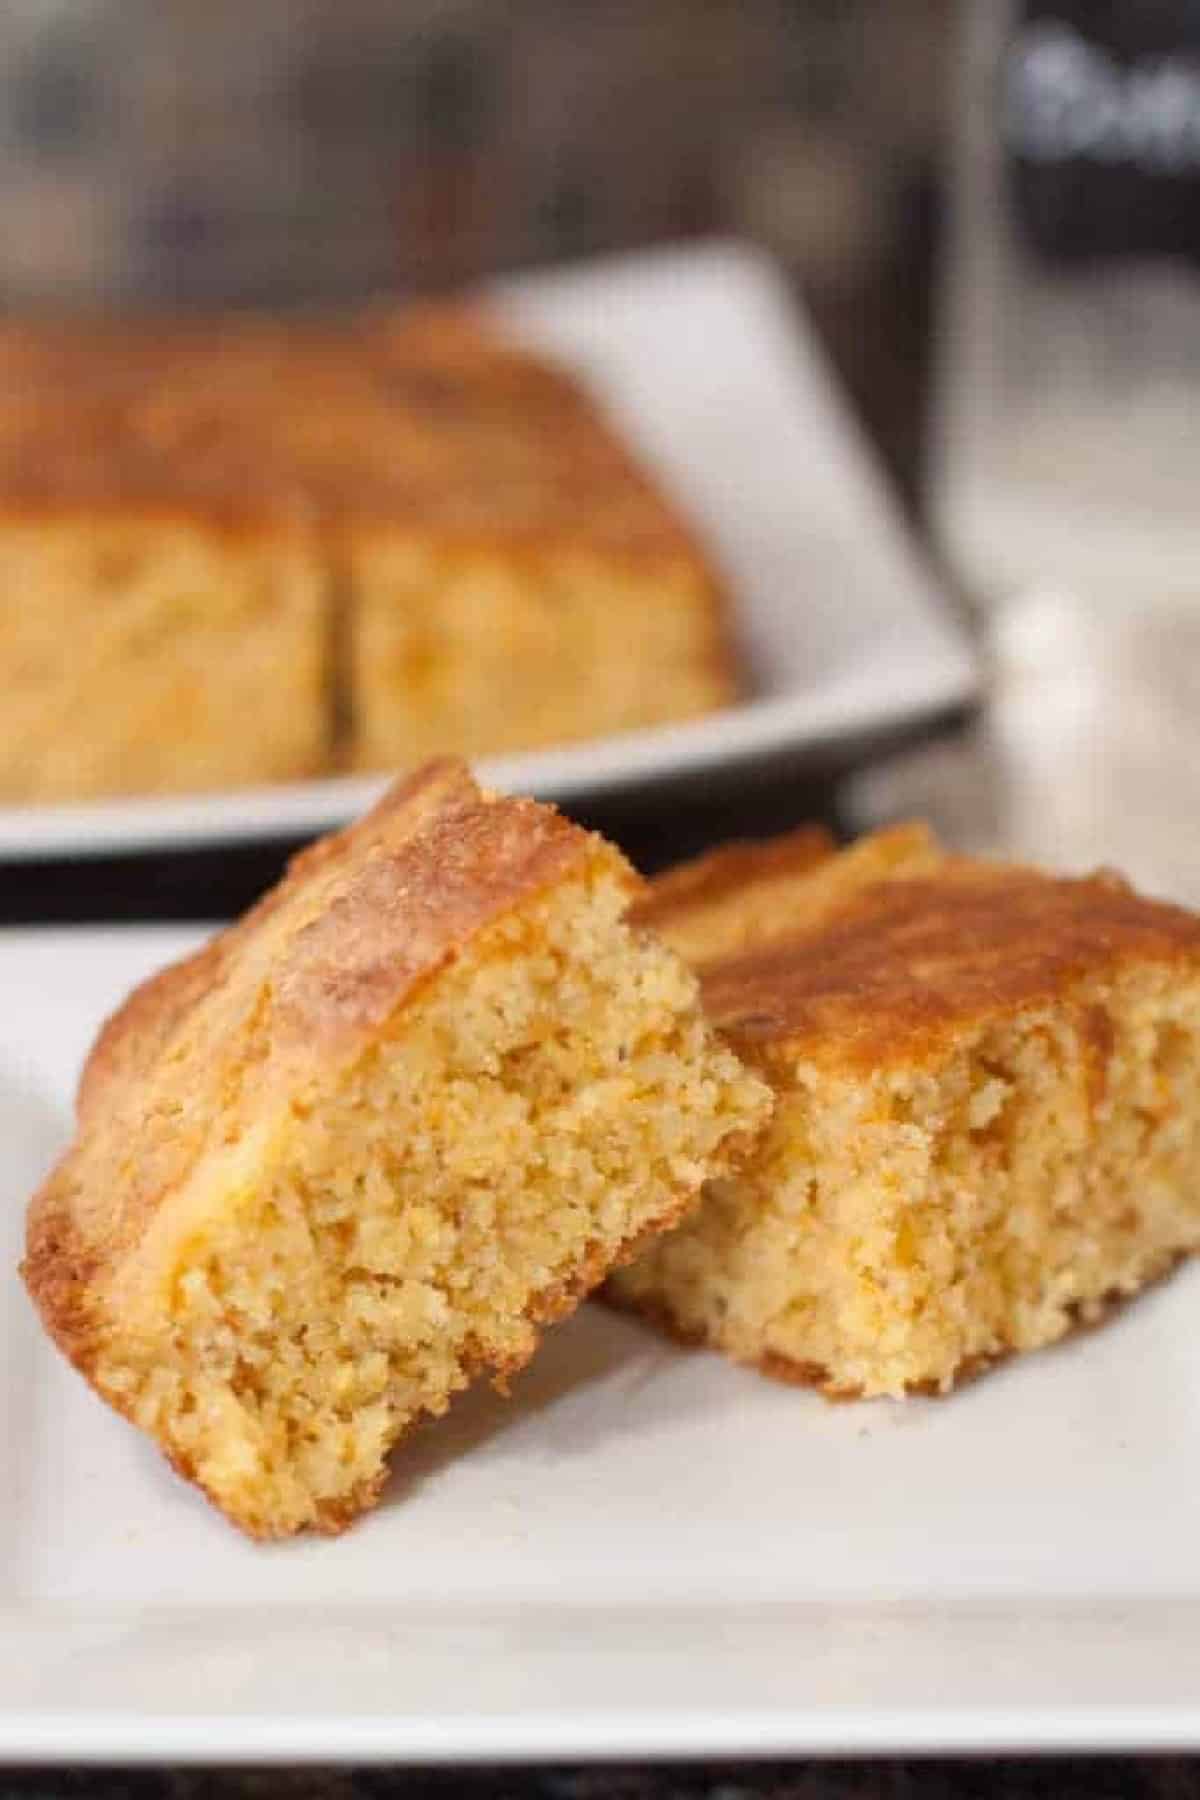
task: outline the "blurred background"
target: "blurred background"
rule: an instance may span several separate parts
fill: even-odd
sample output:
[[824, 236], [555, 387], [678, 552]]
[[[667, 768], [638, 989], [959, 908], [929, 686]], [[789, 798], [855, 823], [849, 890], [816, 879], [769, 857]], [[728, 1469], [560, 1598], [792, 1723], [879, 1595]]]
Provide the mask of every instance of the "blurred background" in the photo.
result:
[[841, 375], [910, 496], [929, 333], [930, 274], [940, 209], [955, 7], [944, 0], [434, 0], [6, 0], [0, 21], [0, 300], [174, 304], [332, 302], [390, 289], [414, 293], [470, 281], [487, 273], [719, 232], [752, 238], [776, 253], [810, 301]]
[[772, 252], [790, 279], [944, 582], [949, 604], [965, 603], [989, 678], [987, 707], [968, 740], [858, 791], [807, 797], [854, 827], [897, 811], [927, 810], [961, 841], [1071, 863], [1121, 859], [1148, 884], [1200, 898], [1200, 860], [1188, 829], [1200, 764], [1200, 518], [1193, 500], [1200, 475], [1200, 7], [1187, 0], [574, 0], [6, 0], [0, 21], [0, 306], [316, 306], [450, 289], [492, 274], [718, 234], [746, 239]]

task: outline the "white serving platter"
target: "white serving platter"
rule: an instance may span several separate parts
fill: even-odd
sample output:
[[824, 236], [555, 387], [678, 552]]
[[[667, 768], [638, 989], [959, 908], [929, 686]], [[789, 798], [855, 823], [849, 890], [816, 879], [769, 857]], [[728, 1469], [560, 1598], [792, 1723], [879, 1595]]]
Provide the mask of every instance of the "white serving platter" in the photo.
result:
[[702, 1353], [687, 1353], [595, 1305], [552, 1332], [508, 1403], [482, 1390], [400, 1450], [382, 1506], [343, 1538], [258, 1548], [235, 1534], [128, 1426], [105, 1410], [42, 1337], [16, 1275], [24, 1199], [63, 1141], [76, 1069], [100, 1018], [137, 978], [199, 941], [192, 931], [144, 929], [0, 933], [0, 1237], [0, 1761], [453, 1761], [836, 1753], [1200, 1748], [1200, 1572], [1195, 1523], [1200, 1470], [1200, 1268], [1187, 1268], [1098, 1331], [997, 1370], [947, 1400], [833, 1406]]
[[[585, 379], [697, 525], [719, 559], [737, 599], [737, 627], [754, 675], [752, 698], [698, 721], [484, 761], [477, 770], [491, 786], [566, 802], [785, 757], [797, 766], [831, 759], [863, 739], [913, 726], [969, 702], [977, 676], [967, 644], [905, 532], [867, 448], [841, 399], [813, 334], [769, 260], [741, 246], [717, 244], [649, 253], [505, 281], [488, 292], [519, 338], [558, 357]], [[345, 823], [382, 791], [380, 778], [346, 777], [194, 797], [120, 800], [68, 806], [0, 808], [0, 859], [89, 855], [305, 835]]]

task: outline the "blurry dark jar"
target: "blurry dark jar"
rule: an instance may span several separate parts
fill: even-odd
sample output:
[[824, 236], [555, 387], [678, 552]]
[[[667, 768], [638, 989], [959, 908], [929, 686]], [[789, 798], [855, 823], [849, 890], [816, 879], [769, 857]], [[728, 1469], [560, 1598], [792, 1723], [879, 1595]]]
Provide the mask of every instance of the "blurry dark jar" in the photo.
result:
[[959, 89], [949, 248], [930, 485], [931, 510], [942, 548], [969, 595], [988, 605], [1046, 586], [1099, 605], [1200, 600], [1200, 0], [974, 0], [967, 20]]

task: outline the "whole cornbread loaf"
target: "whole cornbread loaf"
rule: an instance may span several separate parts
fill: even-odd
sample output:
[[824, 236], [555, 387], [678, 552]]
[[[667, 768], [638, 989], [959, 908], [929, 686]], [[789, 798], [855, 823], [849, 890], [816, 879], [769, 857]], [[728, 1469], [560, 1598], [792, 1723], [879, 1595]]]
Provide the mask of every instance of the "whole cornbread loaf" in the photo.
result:
[[582, 739], [691, 716], [727, 702], [736, 687], [722, 585], [690, 532], [574, 380], [507, 343], [480, 313], [444, 307], [304, 323], [244, 316], [178, 321], [0, 323], [0, 576], [14, 599], [0, 619], [0, 800], [49, 800], [278, 781], [346, 768], [395, 770], [448, 750], [471, 755]]

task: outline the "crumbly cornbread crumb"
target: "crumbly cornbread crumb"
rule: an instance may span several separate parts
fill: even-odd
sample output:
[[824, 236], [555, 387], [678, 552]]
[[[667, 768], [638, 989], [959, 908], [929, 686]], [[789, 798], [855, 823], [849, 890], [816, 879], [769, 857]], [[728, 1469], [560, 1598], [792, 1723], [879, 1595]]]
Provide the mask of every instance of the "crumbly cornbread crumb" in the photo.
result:
[[49, 1330], [103, 1396], [146, 1431], [234, 1522], [258, 1537], [342, 1527], [378, 1495], [391, 1445], [421, 1416], [439, 1414], [478, 1371], [509, 1375], [534, 1353], [540, 1325], [562, 1314], [649, 1234], [679, 1220], [707, 1175], [731, 1167], [769, 1112], [769, 1094], [705, 1025], [692, 973], [669, 951], [623, 922], [635, 879], [616, 851], [544, 807], [481, 795], [460, 766], [438, 765], [401, 787], [359, 825], [304, 855], [279, 890], [204, 952], [140, 990], [102, 1035], [81, 1089], [79, 1137], [31, 1205], [25, 1277]]
[[[616, 1297], [749, 1364], [847, 1396], [945, 1390], [981, 1361], [1049, 1344], [1200, 1247], [1200, 919], [1139, 897], [1112, 876], [1062, 881], [1033, 871], [939, 856], [928, 840], [918, 862], [865, 886], [845, 877], [877, 861], [875, 839], [799, 878], [790, 934], [777, 914], [755, 950], [705, 965], [705, 1004], [732, 1047], [776, 1089], [777, 1112], [752, 1161], [734, 1176], [710, 1183], [700, 1209], [611, 1284]], [[814, 906], [805, 925], [806, 882], [843, 892], [835, 910]]]
[[4, 517], [0, 490], [0, 583], [9, 599], [0, 618], [0, 801], [65, 801], [107, 794], [201, 790], [294, 779], [320, 773], [329, 758], [327, 582], [310, 533], [299, 523], [268, 530], [221, 531], [183, 517]]

